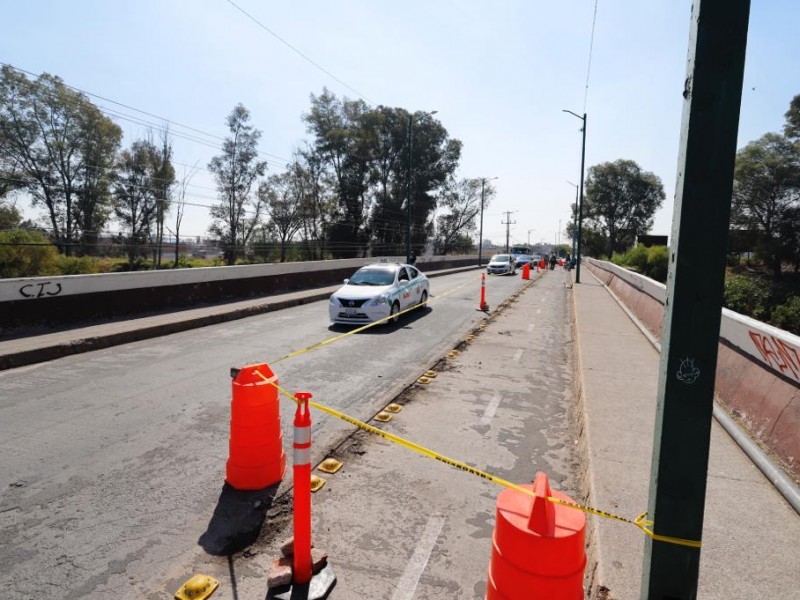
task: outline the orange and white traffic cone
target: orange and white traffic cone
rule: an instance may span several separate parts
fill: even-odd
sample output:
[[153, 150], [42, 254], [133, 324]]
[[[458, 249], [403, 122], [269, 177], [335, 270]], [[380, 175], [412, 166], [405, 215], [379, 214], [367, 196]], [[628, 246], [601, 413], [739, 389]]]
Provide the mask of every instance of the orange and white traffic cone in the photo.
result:
[[479, 310], [486, 312], [490, 311], [489, 310], [489, 306], [486, 302], [485, 295], [485, 274], [482, 273], [481, 286], [481, 293]]

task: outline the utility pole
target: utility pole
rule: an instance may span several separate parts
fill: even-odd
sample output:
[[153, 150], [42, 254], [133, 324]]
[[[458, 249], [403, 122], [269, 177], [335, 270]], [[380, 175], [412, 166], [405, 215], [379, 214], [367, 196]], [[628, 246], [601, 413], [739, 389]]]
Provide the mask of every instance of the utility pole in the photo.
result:
[[562, 110], [562, 112], [566, 112], [582, 120], [583, 124], [582, 131], [581, 175], [580, 182], [580, 191], [578, 203], [577, 238], [576, 251], [576, 259], [575, 282], [580, 284], [581, 262], [582, 230], [583, 205], [584, 193], [584, 177], [585, 157], [587, 118], [586, 112], [581, 116], [569, 110]]
[[530, 236], [533, 231], [535, 231], [535, 229], [529, 229], [527, 233], [528, 235], [527, 246], [528, 244], [529, 250], [530, 248]]
[[481, 195], [480, 218], [479, 238], [478, 249], [478, 267], [482, 266], [482, 244], [483, 240], [482, 236], [483, 228], [483, 213], [484, 209], [485, 187], [486, 182], [498, 179], [498, 177], [494, 177], [490, 178], [481, 178]]
[[[702, 538], [712, 413], [729, 220], [749, 16], [750, 0], [693, 0], [682, 123], [666, 297], [648, 511], [655, 534], [700, 542]], [[696, 600], [701, 548], [647, 539], [646, 544], [640, 597], [649, 600]]]
[[516, 224], [516, 221], [511, 222], [510, 217], [513, 211], [506, 211], [506, 222], [501, 221], [501, 225], [502, 224], [506, 225], [507, 230], [506, 235], [506, 253], [510, 252], [509, 251], [510, 245], [510, 225]]
[[[406, 244], [406, 262], [410, 262], [411, 250], [411, 235], [412, 213], [411, 209], [412, 189], [412, 168], [413, 164], [412, 157], [412, 151], [413, 133], [412, 128], [415, 115], [409, 112], [408, 119], [407, 135], [408, 155], [407, 180], [406, 200], [407, 204]], [[419, 113], [420, 117], [436, 115], [438, 111], [434, 111]]]

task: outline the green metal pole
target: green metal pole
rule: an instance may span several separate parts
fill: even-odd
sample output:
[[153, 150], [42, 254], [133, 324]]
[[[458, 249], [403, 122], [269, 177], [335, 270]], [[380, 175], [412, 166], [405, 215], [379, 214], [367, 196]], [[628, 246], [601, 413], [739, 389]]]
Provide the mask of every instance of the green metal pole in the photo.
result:
[[583, 126], [581, 166], [581, 176], [579, 184], [580, 188], [578, 207], [577, 241], [576, 260], [576, 283], [580, 283], [581, 263], [582, 229], [582, 219], [583, 213], [582, 209], [584, 193], [583, 187], [584, 183], [585, 153], [586, 139], [587, 117], [585, 112], [582, 118], [583, 122]]
[[411, 184], [412, 164], [412, 125], [413, 115], [409, 113], [408, 124], [408, 132], [407, 136], [408, 140], [408, 158], [407, 181], [407, 217], [406, 240], [406, 263], [410, 262], [411, 244], [411, 192], [412, 188]]
[[[702, 539], [710, 435], [733, 176], [749, 14], [750, 0], [693, 0], [679, 159], [664, 320], [655, 433], [650, 480], [649, 512], [656, 534], [698, 541]], [[700, 549], [647, 538], [640, 597], [652, 600], [694, 600], [697, 596]]]

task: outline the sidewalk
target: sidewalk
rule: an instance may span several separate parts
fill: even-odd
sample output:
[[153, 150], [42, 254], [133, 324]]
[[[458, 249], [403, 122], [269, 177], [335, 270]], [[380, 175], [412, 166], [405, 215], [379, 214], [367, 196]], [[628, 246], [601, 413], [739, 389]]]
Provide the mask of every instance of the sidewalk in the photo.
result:
[[[585, 428], [582, 442], [588, 469], [585, 484], [591, 505], [631, 517], [647, 509], [650, 463], [653, 443], [659, 363], [658, 353], [597, 280], [586, 269], [583, 283], [574, 286], [575, 323], [578, 344], [576, 350]], [[761, 598], [800, 599], [800, 518], [717, 423], [713, 422], [698, 598], [728, 600]], [[634, 527], [622, 527], [611, 521], [593, 518], [595, 571], [594, 590], [602, 585], [610, 591], [606, 597], [622, 600], [640, 598], [644, 536]]]

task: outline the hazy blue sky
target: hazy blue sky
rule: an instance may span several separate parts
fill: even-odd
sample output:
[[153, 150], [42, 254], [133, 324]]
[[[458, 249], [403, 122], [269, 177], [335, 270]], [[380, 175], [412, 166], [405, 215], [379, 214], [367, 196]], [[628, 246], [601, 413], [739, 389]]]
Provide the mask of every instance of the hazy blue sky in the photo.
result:
[[[277, 172], [308, 135], [300, 116], [309, 109], [309, 96], [326, 86], [339, 95], [412, 110], [433, 110], [452, 136], [465, 142], [460, 175], [467, 177], [496, 177], [497, 197], [485, 213], [484, 236], [496, 241], [505, 240], [502, 211], [513, 211], [512, 240], [554, 241], [560, 221], [566, 223], [576, 191], [566, 181], [579, 182], [581, 121], [561, 111], [588, 112], [586, 166], [622, 158], [632, 159], [662, 179], [668, 199], [656, 218], [654, 233], [670, 233], [691, 0], [599, 0], [588, 96], [585, 87], [595, 0], [564, 0], [560, 2], [455, 0], [386, 2], [358, 0], [283, 2], [236, 0], [236, 4], [357, 93], [310, 64], [225, 0], [168, 1], [34, 0], [1, 4], [0, 61], [36, 73], [58, 74], [69, 85], [217, 136], [226, 136], [225, 118], [239, 101], [251, 111], [254, 125], [264, 133], [259, 149], [270, 159], [270, 172]], [[739, 138], [741, 146], [767, 132], [781, 130], [790, 99], [800, 92], [800, 3], [796, 0], [753, 1]], [[206, 166], [220, 140], [192, 133], [207, 143], [175, 138], [175, 161]], [[212, 204], [216, 193], [209, 173], [202, 170], [193, 181], [190, 202]], [[207, 208], [189, 207], [181, 234], [204, 235], [209, 221]], [[118, 119], [125, 132], [125, 146], [145, 132], [145, 126]], [[160, 124], [158, 120], [92, 97], [99, 106]]]

